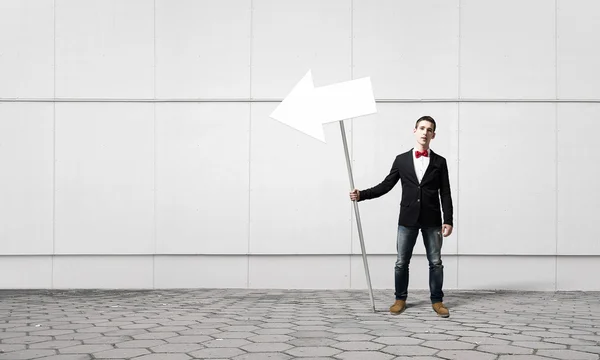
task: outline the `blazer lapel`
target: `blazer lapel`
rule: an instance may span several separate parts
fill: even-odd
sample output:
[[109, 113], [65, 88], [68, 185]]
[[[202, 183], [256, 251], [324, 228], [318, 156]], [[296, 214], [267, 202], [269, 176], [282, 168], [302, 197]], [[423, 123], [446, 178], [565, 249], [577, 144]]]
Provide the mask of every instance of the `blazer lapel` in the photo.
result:
[[430, 162], [423, 176], [423, 178], [421, 182], [422, 183], [426, 182], [428, 180], [428, 176], [430, 175], [437, 163], [438, 158], [436, 154], [430, 149], [429, 151], [430, 153]]
[[407, 158], [406, 165], [408, 168], [407, 170], [410, 175], [410, 179], [416, 184], [418, 185], [419, 183], [417, 175], [415, 169], [413, 152], [413, 148], [406, 153]]

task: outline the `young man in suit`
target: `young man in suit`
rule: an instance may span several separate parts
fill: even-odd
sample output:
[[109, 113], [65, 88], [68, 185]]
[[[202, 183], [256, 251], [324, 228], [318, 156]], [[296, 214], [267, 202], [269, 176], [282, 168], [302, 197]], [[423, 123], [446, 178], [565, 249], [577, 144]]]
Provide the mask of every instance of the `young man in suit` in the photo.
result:
[[453, 228], [453, 209], [447, 163], [445, 158], [433, 152], [429, 147], [431, 140], [435, 138], [436, 122], [431, 116], [423, 116], [416, 121], [414, 132], [417, 142], [414, 148], [396, 157], [389, 174], [379, 185], [363, 190], [353, 189], [350, 193], [350, 200], [359, 201], [377, 198], [387, 193], [401, 180], [402, 188], [401, 208], [399, 216], [397, 238], [397, 260], [395, 264], [395, 302], [390, 308], [391, 314], [400, 314], [405, 310], [408, 291], [409, 275], [409, 264], [420, 228], [422, 234], [429, 264], [429, 276], [430, 298], [434, 310], [440, 317], [449, 317], [449, 312], [443, 303], [443, 267], [441, 258], [442, 238], [451, 235]]

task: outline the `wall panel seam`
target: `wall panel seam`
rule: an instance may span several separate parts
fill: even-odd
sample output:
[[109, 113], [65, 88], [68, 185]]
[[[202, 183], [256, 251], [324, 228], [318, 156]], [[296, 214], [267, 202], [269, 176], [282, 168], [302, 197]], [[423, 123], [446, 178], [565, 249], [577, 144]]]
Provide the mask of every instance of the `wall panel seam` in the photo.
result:
[[[248, 119], [249, 123], [248, 134], [248, 198], [247, 247], [247, 254], [246, 261], [247, 259], [246, 270], [246, 287], [250, 288], [250, 261], [251, 239], [250, 223], [251, 215], [251, 186], [252, 142], [252, 103], [248, 102]], [[254, 4], [253, 0], [250, 0], [250, 19], [249, 24], [250, 28], [249, 49], [249, 95], [252, 99], [253, 65], [253, 28], [254, 20], [253, 22]]]
[[[559, 239], [558, 230], [559, 229], [558, 222], [558, 205], [559, 201], [558, 190], [559, 190], [558, 183], [558, 156], [559, 154], [558, 149], [559, 145], [558, 140], [558, 103], [555, 103], [555, 169], [555, 239], [555, 291], [558, 291], [558, 243]], [[555, 98], [558, 99], [559, 88], [558, 75], [558, 0], [555, 0], [555, 40]]]
[[[460, 218], [459, 214], [460, 208], [459, 203], [460, 199], [458, 195], [460, 191], [460, 103], [457, 103], [457, 178], [457, 182], [456, 187], [457, 191], [456, 202], [456, 216], [458, 220]], [[457, 77], [457, 96], [459, 100], [461, 97], [461, 25], [461, 4], [460, 0], [457, 0], [458, 12], [458, 44]], [[459, 289], [460, 278], [459, 276], [460, 258], [457, 257], [456, 266], [456, 285]], [[456, 233], [457, 253], [459, 252], [460, 240], [460, 229], [457, 229]]]
[[[53, 137], [52, 146], [53, 148], [52, 163], [52, 254], [55, 254], [56, 242], [56, 101], [52, 105], [53, 109], [52, 130]], [[56, 24], [56, 0], [54, 0], [53, 3], [53, 97], [56, 98]], [[54, 289], [54, 256], [51, 256], [51, 278], [50, 287]]]
[[[162, 99], [156, 98], [151, 99], [149, 98], [58, 98], [0, 98], [0, 103], [275, 103], [282, 102], [284, 99], [276, 98], [167, 98]], [[600, 103], [600, 99], [532, 99], [500, 98], [445, 98], [441, 99], [431, 98], [407, 99], [409, 98], [380, 98], [375, 100], [376, 103], [570, 103], [595, 104]]]

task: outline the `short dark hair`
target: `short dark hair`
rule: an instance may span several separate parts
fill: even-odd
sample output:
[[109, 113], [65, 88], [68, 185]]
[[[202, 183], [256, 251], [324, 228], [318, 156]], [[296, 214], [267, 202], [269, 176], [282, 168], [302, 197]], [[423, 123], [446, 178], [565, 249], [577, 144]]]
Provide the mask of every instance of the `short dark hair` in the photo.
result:
[[419, 122], [423, 121], [427, 121], [432, 123], [433, 125], [433, 130], [435, 133], [436, 127], [436, 123], [434, 119], [430, 116], [422, 116], [417, 120], [415, 124], [415, 127], [416, 129], [419, 123]]

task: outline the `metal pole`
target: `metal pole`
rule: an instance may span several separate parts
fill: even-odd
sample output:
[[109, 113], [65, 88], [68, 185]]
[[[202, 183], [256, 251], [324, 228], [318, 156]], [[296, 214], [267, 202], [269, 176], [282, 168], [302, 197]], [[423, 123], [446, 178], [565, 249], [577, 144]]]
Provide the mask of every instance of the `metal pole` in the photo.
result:
[[[360, 242], [365, 272], [373, 312], [375, 312], [375, 305], [371, 283], [364, 241], [361, 223], [359, 210], [357, 201], [353, 201], [355, 215], [357, 223], [357, 226]], [[345, 154], [351, 189], [355, 188], [352, 171], [345, 130], [343, 119], [339, 121]]]

